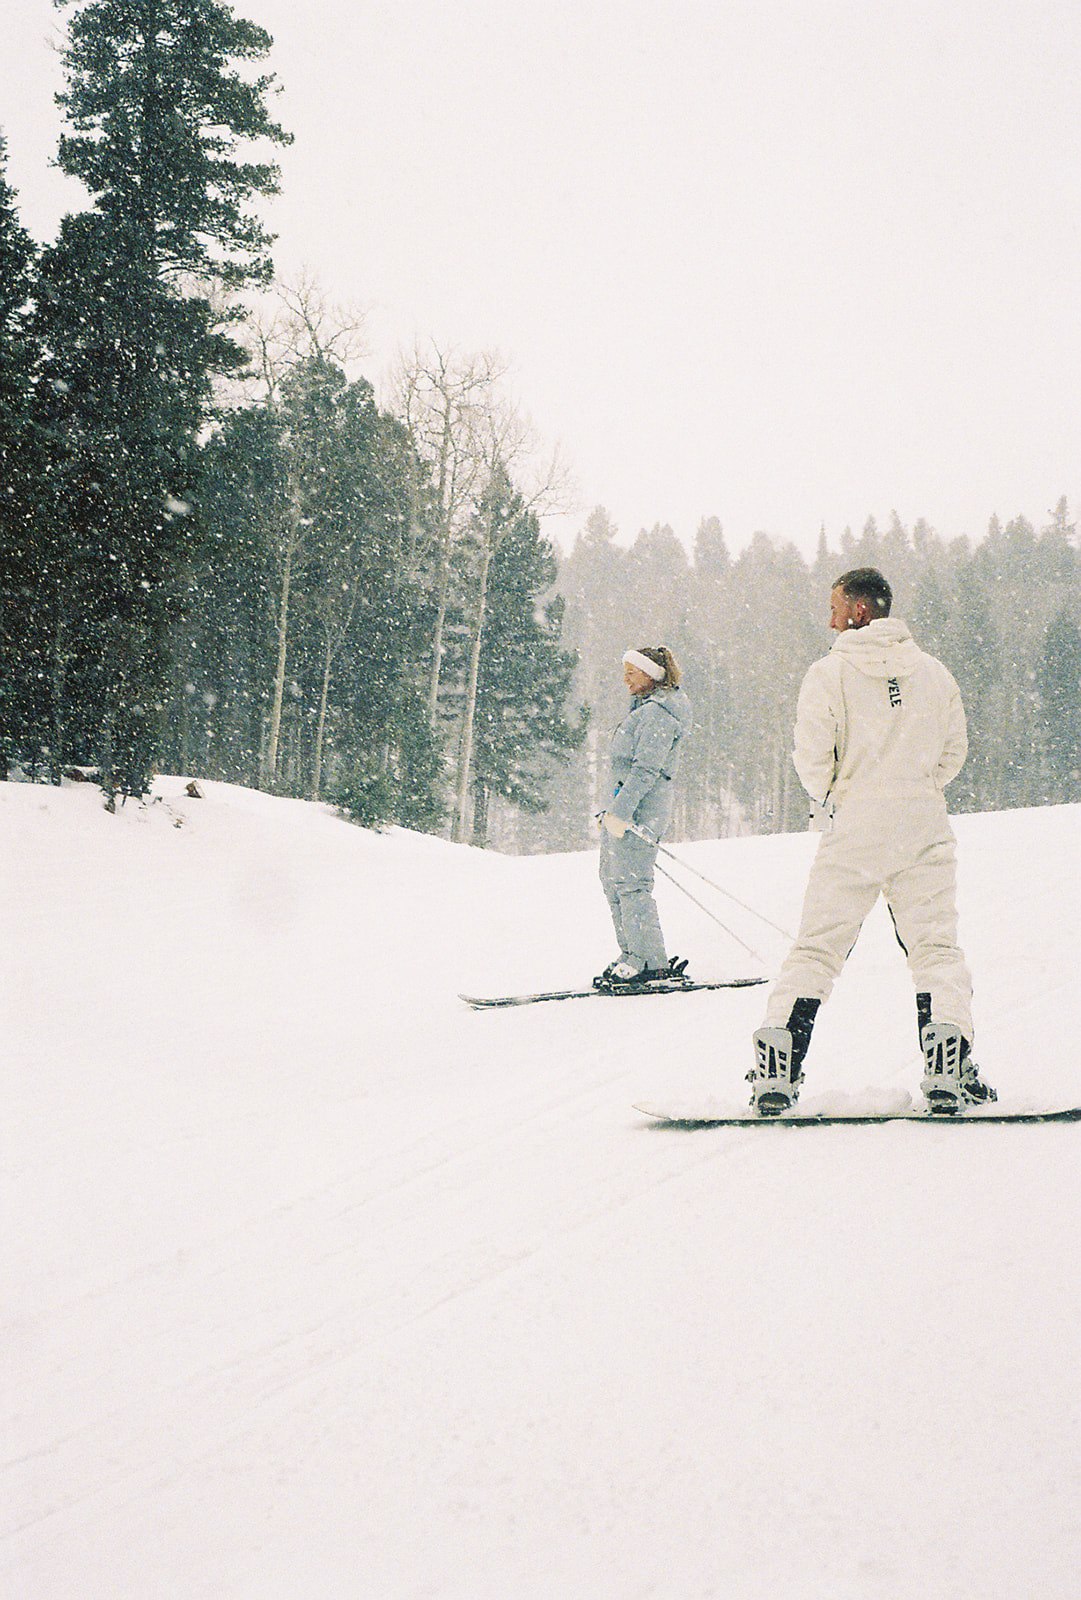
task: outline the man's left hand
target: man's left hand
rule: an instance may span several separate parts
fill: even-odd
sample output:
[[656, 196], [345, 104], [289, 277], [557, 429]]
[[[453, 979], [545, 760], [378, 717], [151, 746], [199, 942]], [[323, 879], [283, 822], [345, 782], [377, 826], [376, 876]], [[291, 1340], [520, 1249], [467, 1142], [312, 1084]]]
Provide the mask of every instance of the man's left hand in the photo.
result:
[[603, 816], [603, 824], [610, 835], [617, 839], [622, 838], [627, 831], [629, 825], [627, 821], [606, 811]]

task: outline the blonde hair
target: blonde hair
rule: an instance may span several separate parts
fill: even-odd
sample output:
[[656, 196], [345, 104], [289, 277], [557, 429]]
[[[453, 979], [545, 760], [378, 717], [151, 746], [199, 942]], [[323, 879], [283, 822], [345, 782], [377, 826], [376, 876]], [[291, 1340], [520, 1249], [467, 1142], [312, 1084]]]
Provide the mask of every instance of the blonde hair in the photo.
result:
[[681, 680], [681, 670], [672, 652], [665, 646], [657, 647], [639, 647], [639, 653], [664, 670], [665, 677], [657, 683], [656, 687], [678, 687]]

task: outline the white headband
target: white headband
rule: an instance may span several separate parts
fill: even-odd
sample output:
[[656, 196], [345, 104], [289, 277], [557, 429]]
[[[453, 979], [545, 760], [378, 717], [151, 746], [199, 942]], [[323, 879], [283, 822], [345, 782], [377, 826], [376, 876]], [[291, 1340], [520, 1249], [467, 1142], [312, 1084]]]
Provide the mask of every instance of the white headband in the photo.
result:
[[661, 681], [666, 675], [666, 669], [655, 662], [637, 650], [632, 649], [625, 652], [622, 658], [624, 664], [631, 664], [657, 682]]

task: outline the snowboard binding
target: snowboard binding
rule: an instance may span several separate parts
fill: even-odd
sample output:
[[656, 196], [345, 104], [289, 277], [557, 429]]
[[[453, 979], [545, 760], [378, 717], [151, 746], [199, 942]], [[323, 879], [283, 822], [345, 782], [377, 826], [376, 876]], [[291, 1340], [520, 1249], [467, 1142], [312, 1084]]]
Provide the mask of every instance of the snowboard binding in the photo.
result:
[[796, 1104], [803, 1077], [801, 1069], [793, 1065], [793, 1037], [789, 1028], [763, 1027], [754, 1033], [755, 1065], [746, 1076], [752, 1087], [751, 1107], [760, 1117], [775, 1117], [790, 1109]]
[[997, 1101], [996, 1091], [980, 1079], [978, 1066], [971, 1060], [968, 1044], [957, 1025], [929, 1022], [921, 1029], [921, 1043], [926, 1071], [920, 1085], [929, 1111], [932, 1115], [953, 1116], [963, 1113], [968, 1107]]

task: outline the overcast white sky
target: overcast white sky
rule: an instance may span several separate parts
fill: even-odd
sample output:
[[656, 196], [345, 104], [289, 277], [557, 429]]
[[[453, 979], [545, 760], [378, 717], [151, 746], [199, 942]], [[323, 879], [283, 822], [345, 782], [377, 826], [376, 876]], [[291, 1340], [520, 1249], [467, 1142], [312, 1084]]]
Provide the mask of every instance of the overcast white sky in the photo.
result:
[[[602, 502], [628, 541], [641, 527], [667, 521], [690, 543], [702, 515], [718, 515], [735, 550], [760, 528], [812, 549], [823, 522], [832, 543], [868, 517], [926, 518], [945, 535], [982, 535], [991, 512], [1042, 522], [1061, 493], [1081, 508], [1081, 94], [1081, 7], [1076, 0], [665, 0], [243, 0], [235, 7], [274, 34], [273, 66], [285, 88], [276, 109], [297, 140], [281, 157], [284, 194], [267, 209], [284, 277], [307, 265], [333, 298], [369, 307], [369, 375], [378, 383], [400, 345], [429, 335], [467, 351], [497, 347], [513, 365], [517, 395], [547, 441], [561, 440], [578, 482], [581, 511], [549, 529], [565, 539]], [[0, 120], [25, 226], [45, 240], [82, 193], [46, 167], [56, 148], [58, 64], [48, 44], [63, 24], [49, 0], [1, 0]]]

